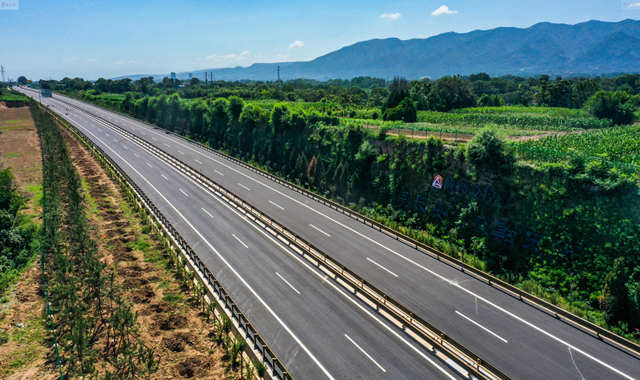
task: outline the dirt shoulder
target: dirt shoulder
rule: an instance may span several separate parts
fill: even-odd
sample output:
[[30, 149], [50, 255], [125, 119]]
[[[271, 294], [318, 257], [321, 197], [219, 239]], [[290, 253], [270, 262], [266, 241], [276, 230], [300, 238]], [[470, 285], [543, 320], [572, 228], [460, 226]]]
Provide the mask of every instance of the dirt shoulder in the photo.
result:
[[[239, 379], [238, 368], [232, 366], [224, 349], [211, 339], [217, 331], [200, 310], [200, 305], [169, 266], [162, 244], [145, 233], [140, 221], [117, 187], [98, 163], [64, 128], [63, 133], [77, 169], [83, 179], [89, 206], [89, 217], [94, 228], [92, 237], [98, 242], [101, 260], [117, 271], [116, 282], [122, 287], [124, 296], [132, 303], [133, 311], [138, 313], [141, 341], [161, 359], [158, 372], [149, 378], [154, 379], [196, 378], [201, 379]], [[35, 260], [24, 273], [12, 291], [0, 303], [0, 328], [7, 333], [8, 341], [0, 346], [0, 379], [59, 379], [59, 373], [53, 357], [52, 343], [45, 325], [44, 296], [39, 260]], [[0, 153], [6, 156], [2, 165], [14, 167], [21, 187], [26, 192], [41, 182], [40, 153], [35, 127], [28, 127], [28, 123], [16, 122], [6, 124], [21, 124], [21, 128], [3, 129], [0, 120]], [[114, 373], [114, 368], [105, 355], [99, 355], [96, 366], [102, 375], [106, 369]], [[95, 345], [99, 353], [106, 345], [106, 337], [102, 336]], [[1, 120], [15, 120], [15, 112]], [[35, 205], [30, 205], [35, 217]], [[35, 175], [36, 166], [40, 176]], [[26, 162], [20, 158], [28, 158]]]
[[160, 370], [151, 378], [162, 379], [179, 378], [224, 379], [237, 377], [223, 357], [226, 353], [208, 337], [214, 334], [214, 329], [201, 312], [197, 301], [175, 276], [174, 272], [166, 269], [167, 261], [162, 253], [164, 249], [160, 242], [143, 233], [143, 227], [117, 187], [98, 163], [67, 131], [63, 130], [68, 147], [78, 171], [86, 182], [87, 196], [90, 200], [91, 219], [96, 229], [95, 239], [99, 242], [100, 252], [105, 263], [116, 268], [118, 282], [122, 285], [125, 295], [133, 305], [133, 311], [138, 313], [141, 340], [148, 347], [152, 348], [161, 359]]

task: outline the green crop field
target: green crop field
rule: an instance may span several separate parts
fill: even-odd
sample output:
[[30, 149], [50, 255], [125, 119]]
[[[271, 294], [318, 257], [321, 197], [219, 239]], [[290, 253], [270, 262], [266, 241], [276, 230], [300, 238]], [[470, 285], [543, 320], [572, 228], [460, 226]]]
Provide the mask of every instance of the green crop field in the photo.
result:
[[23, 95], [9, 94], [3, 94], [5, 95], [0, 95], [0, 102], [28, 102], [28, 98], [27, 97]]
[[560, 157], [565, 157], [579, 155], [603, 158], [607, 160], [633, 165], [640, 166], [640, 125], [622, 127], [614, 127], [577, 133], [546, 137], [536, 141], [532, 140], [516, 144], [516, 151], [524, 156], [535, 157], [539, 160], [554, 162], [561, 161]]
[[447, 113], [431, 111], [418, 111], [418, 122], [454, 126], [465, 126], [480, 127], [494, 126], [498, 128], [545, 131], [572, 131], [582, 129], [604, 128], [610, 126], [611, 122], [607, 120], [601, 120], [589, 117], [574, 116], [577, 112], [569, 112], [573, 117], [555, 116], [551, 113], [537, 112], [545, 109], [528, 108], [527, 111], [534, 110], [534, 112], [504, 112], [504, 108], [518, 109], [520, 107], [501, 107], [494, 110], [488, 108], [482, 109], [464, 109], [463, 112]]

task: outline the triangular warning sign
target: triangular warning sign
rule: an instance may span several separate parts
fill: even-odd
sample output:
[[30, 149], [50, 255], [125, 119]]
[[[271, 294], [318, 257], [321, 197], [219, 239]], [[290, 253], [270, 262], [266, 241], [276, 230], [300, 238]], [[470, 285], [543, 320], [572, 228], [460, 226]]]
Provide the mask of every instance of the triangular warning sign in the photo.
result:
[[434, 179], [432, 185], [434, 188], [438, 189], [442, 189], [443, 185], [443, 177], [439, 175], [436, 175]]

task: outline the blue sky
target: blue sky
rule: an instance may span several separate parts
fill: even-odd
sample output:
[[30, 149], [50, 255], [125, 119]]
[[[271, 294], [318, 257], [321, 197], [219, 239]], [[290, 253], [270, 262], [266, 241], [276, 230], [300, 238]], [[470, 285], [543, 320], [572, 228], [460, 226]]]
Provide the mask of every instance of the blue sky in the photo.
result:
[[628, 18], [637, 19], [640, 15], [640, 0], [626, 0], [632, 7], [620, 0], [583, 0], [579, 1], [535, 0], [424, 0], [370, 1], [358, 0], [288, 1], [262, 0], [202, 1], [188, 0], [158, 1], [20, 0], [18, 10], [0, 10], [0, 61], [10, 77], [17, 78], [20, 74], [35, 79], [52, 77], [58, 79], [66, 76], [93, 79], [129, 74], [158, 74], [224, 67], [247, 66], [256, 62], [294, 61], [309, 60], [353, 43], [374, 38], [398, 37], [402, 39], [423, 38], [451, 31], [462, 33], [478, 29], [489, 29], [501, 26], [527, 27], [542, 21], [573, 24], [590, 20], [619, 21]]

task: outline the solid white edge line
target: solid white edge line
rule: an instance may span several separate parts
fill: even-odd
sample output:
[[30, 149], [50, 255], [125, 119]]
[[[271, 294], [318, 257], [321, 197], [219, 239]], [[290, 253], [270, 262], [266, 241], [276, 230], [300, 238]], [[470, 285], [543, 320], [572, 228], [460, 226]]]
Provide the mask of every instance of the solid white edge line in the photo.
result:
[[284, 210], [284, 208], [275, 203], [270, 200], [269, 199], [269, 203], [271, 203], [282, 210]]
[[332, 236], [327, 233], [323, 231], [317, 227], [311, 224], [308, 225], [315, 229], [329, 237], [330, 237]]
[[206, 209], [202, 208], [203, 211], [212, 218], [214, 218]]
[[236, 234], [232, 234], [233, 237], [237, 240], [244, 246], [248, 249], [249, 247], [236, 236], [234, 235]]
[[[410, 259], [398, 253], [378, 242], [358, 232], [302, 202], [230, 166], [190, 147], [181, 143], [171, 138], [170, 140], [191, 150], [207, 158], [236, 172], [241, 175], [254, 181], [275, 192], [284, 196], [326, 218], [333, 221], [344, 228], [364, 238], [385, 249], [417, 266], [467, 293], [474, 296], [500, 311], [547, 336], [554, 340], [570, 347], [575, 351], [582, 354], [597, 363], [630, 380], [635, 380], [635, 379], [601, 360], [570, 344], [550, 333], [486, 299], [464, 288], [458, 284], [432, 271]], [[153, 133], [160, 134], [147, 129]], [[127, 121], [133, 123], [136, 121]]]
[[365, 351], [346, 334], [343, 335], [350, 341], [363, 353], [375, 364], [384, 372], [386, 372], [386, 370], [378, 363]]
[[352, 303], [363, 312], [377, 322], [421, 357], [427, 361], [451, 380], [458, 379], [449, 373], [442, 367], [437, 364], [432, 358], [416, 347], [411, 344], [393, 328], [387, 325], [357, 300], [348, 295], [339, 287], [334, 283], [329, 281], [325, 282], [325, 276], [324, 272], [320, 273], [315, 267], [311, 267], [308, 262], [301, 258], [286, 247], [282, 245], [280, 241], [276, 239], [261, 228], [248, 219], [245, 215], [241, 214], [235, 209], [212, 193], [213, 190], [206, 189], [201, 185], [184, 173], [172, 167], [172, 169], [193, 183], [194, 185], [202, 190], [212, 198], [234, 213], [256, 230], [282, 249], [286, 253], [296, 260], [325, 283], [331, 286], [336, 291]]
[[508, 343], [508, 341], [490, 330], [477, 322], [459, 312], [459, 311], [456, 310], [455, 313], [456, 313], [469, 321], [477, 326], [491, 334], [501, 340], [506, 343]]
[[[137, 173], [173, 208], [216, 254], [236, 275], [272, 314], [301, 346], [323, 371], [328, 377], [333, 378], [297, 337], [267, 305], [236, 271], [206, 239], [186, 219], [157, 189], [130, 164], [124, 161]], [[308, 263], [285, 247], [266, 232], [251, 222], [243, 215], [226, 203], [220, 199], [184, 173], [169, 165], [170, 168], [184, 177], [211, 197], [234, 213], [278, 246], [286, 253], [295, 259], [304, 266], [311, 272], [323, 280], [325, 279], [323, 273], [319, 273], [316, 269], [311, 267]], [[457, 379], [440, 366], [431, 358], [419, 349], [411, 344], [393, 328], [387, 325], [356, 300], [349, 296], [333, 282], [326, 282], [336, 291], [342, 295], [401, 341], [420, 356], [431, 364], [451, 380]], [[113, 149], [109, 148], [112, 151], [119, 157], [124, 160], [120, 155], [116, 153]]]
[[250, 190], [251, 189], [246, 186], [239, 183], [237, 184], [239, 185], [246, 189], [250, 191]]
[[277, 272], [276, 271], [276, 275], [279, 277], [288, 285], [297, 293], [300, 295], [301, 293], [294, 287], [285, 279]]
[[188, 194], [181, 189], [179, 189], [184, 195], [188, 197]]
[[396, 277], [398, 277], [398, 275], [388, 269], [376, 262], [367, 257], [367, 260], [371, 262], [379, 267], [384, 270], [388, 272]]
[[315, 357], [293, 332], [277, 315], [245, 280], [240, 275], [229, 263], [213, 246], [209, 241], [205, 239], [201, 233], [183, 216], [174, 205], [143, 176], [126, 160], [86, 128], [82, 127], [79, 123], [75, 122], [78, 125], [92, 135], [123, 161], [158, 193], [165, 201], [196, 233], [238, 278], [247, 288], [263, 305], [294, 339], [303, 349], [320, 368], [329, 379], [335, 379]]
[[302, 202], [230, 166], [224, 163], [195, 150], [187, 146], [187, 148], [217, 163], [224, 166], [253, 181], [285, 197], [332, 221], [346, 229], [366, 239], [411, 263], [456, 287], [464, 292], [474, 296], [491, 306], [511, 317], [556, 341], [570, 347], [575, 351], [583, 355], [610, 370], [630, 380], [635, 380], [634, 378], [599, 359], [572, 345], [560, 338], [525, 320], [517, 315], [478, 295], [441, 275], [398, 253], [382, 244], [330, 217]]

